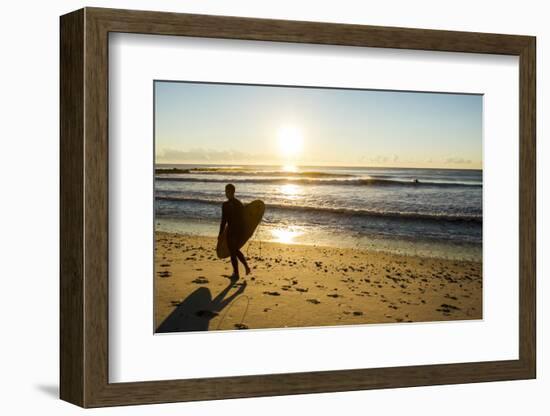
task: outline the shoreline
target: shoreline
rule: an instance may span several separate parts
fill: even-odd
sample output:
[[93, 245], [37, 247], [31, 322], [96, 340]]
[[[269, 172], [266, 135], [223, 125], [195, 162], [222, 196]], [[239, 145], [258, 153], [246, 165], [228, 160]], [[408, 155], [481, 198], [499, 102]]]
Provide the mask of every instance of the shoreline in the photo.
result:
[[[306, 229], [302, 226], [284, 228], [297, 234], [293, 242], [283, 241], [277, 238], [280, 228], [262, 223], [251, 239], [252, 242], [288, 244], [292, 246], [310, 246], [328, 248], [339, 248], [356, 249], [401, 255], [426, 257], [451, 260], [463, 260], [481, 262], [483, 257], [482, 244], [470, 242], [460, 242], [441, 241], [433, 239], [409, 240], [401, 238], [337, 235], [326, 230]], [[211, 221], [176, 218], [155, 217], [155, 231], [207, 238], [216, 238], [219, 228], [219, 223]]]
[[229, 259], [218, 259], [215, 254], [216, 238], [155, 231], [155, 327], [158, 332], [334, 326], [358, 324], [449, 321], [482, 319], [482, 264], [478, 261], [444, 259], [400, 254], [356, 248], [341, 248], [253, 241], [244, 246], [242, 251], [249, 260], [253, 272], [246, 277], [240, 264], [242, 277], [235, 283], [226, 278], [231, 272]]

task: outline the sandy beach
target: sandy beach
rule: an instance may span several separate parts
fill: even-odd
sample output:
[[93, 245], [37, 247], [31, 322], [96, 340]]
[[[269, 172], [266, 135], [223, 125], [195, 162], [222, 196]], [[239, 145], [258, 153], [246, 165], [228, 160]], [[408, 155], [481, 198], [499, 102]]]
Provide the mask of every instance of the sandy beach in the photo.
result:
[[329, 326], [338, 325], [482, 319], [482, 265], [478, 262], [428, 258], [365, 250], [252, 241], [242, 249], [253, 271], [247, 277], [242, 270], [240, 281], [230, 282], [231, 267], [228, 259], [217, 259], [215, 252], [216, 239], [212, 238], [156, 231], [155, 259], [155, 325], [158, 332], [163, 332]]

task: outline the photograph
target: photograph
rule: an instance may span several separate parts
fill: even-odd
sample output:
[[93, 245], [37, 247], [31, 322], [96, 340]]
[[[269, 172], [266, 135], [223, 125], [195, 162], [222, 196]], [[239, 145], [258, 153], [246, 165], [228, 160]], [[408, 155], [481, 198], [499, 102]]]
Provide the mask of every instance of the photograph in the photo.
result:
[[272, 329], [479, 320], [483, 319], [483, 95], [454, 92], [409, 91], [288, 85], [266, 85], [164, 80], [153, 81], [154, 170], [154, 333]]

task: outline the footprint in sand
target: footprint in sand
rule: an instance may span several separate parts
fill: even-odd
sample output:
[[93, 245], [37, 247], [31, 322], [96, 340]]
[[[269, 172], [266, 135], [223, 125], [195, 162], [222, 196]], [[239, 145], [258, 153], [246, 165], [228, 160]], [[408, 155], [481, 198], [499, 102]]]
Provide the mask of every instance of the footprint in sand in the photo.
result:
[[280, 293], [275, 291], [266, 291], [262, 293], [268, 295], [273, 296], [280, 296]]
[[321, 302], [319, 300], [315, 299], [307, 299], [307, 303], [308, 302], [315, 304], [320, 304]]
[[439, 309], [438, 307], [436, 310], [436, 311], [441, 312], [445, 314], [449, 314], [452, 312], [461, 310], [460, 309], [460, 308], [453, 305], [445, 304], [441, 304]]
[[204, 284], [209, 283], [208, 279], [202, 276], [199, 276], [199, 277], [193, 280], [192, 283], [199, 284]]

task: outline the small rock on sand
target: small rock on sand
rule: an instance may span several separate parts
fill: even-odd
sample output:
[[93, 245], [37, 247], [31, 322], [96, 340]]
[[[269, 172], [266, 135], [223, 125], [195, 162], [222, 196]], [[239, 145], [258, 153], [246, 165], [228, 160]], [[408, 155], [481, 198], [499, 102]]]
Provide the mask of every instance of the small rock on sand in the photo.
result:
[[206, 310], [200, 310], [196, 312], [196, 316], [204, 318], [211, 319], [219, 315], [218, 314], [218, 313], [214, 311]]

